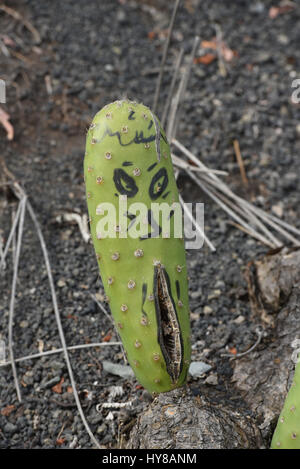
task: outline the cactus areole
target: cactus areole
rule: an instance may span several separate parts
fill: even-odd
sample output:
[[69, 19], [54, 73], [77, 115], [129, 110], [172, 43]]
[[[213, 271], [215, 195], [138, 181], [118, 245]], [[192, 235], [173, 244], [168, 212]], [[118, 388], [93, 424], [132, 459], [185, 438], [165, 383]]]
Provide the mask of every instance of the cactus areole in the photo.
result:
[[[139, 382], [150, 392], [165, 392], [181, 386], [185, 383], [190, 361], [190, 330], [188, 296], [188, 285], [184, 242], [182, 234], [175, 236], [175, 222], [171, 223], [179, 204], [179, 200], [168, 141], [157, 117], [144, 105], [126, 100], [121, 100], [107, 105], [96, 114], [88, 130], [84, 163], [84, 173], [91, 234], [103, 284], [113, 317], [127, 355], [128, 360]], [[153, 210], [158, 206], [169, 209], [169, 229], [165, 229], [161, 220], [162, 212]]]

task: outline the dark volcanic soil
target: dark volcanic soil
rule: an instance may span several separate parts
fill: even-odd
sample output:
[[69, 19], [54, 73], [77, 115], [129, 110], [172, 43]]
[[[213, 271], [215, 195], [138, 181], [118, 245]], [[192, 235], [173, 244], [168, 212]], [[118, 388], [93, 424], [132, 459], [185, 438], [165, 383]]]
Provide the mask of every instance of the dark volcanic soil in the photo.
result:
[[[56, 285], [62, 323], [68, 345], [99, 342], [111, 335], [111, 342], [118, 340], [110, 322], [90, 297], [90, 292], [104, 298], [92, 245], [85, 243], [76, 224], [59, 223], [54, 220], [61, 212], [86, 213], [82, 168], [86, 129], [93, 116], [103, 105], [124, 96], [152, 105], [160, 60], [173, 2], [139, 0], [79, 1], [7, 0], [6, 5], [15, 9], [35, 27], [40, 36], [40, 41], [19, 21], [0, 10], [0, 47], [0, 76], [7, 84], [7, 103], [1, 107], [10, 114], [15, 133], [14, 141], [7, 141], [4, 129], [0, 126], [0, 155], [27, 192], [43, 229]], [[207, 165], [230, 173], [226, 180], [233, 190], [268, 211], [282, 211], [282, 218], [299, 228], [300, 150], [300, 108], [291, 101], [293, 79], [300, 78], [300, 11], [298, 6], [270, 18], [270, 8], [278, 5], [277, 0], [212, 2], [208, 0], [186, 0], [181, 2], [164, 77], [159, 112], [160, 116], [172, 76], [170, 67], [180, 46], [189, 54], [196, 34], [203, 40], [211, 40], [215, 36], [214, 21], [220, 25], [226, 45], [234, 51], [234, 58], [226, 64], [227, 73], [225, 77], [220, 74], [217, 59], [208, 64], [194, 63], [177, 137]], [[205, 246], [201, 250], [188, 252], [193, 354], [193, 361], [204, 361], [213, 367], [202, 379], [188, 379], [195, 395], [209, 391], [216, 401], [231, 400], [240, 408], [245, 406], [242, 397], [232, 383], [232, 363], [225, 355], [231, 351], [245, 352], [255, 341], [259, 318], [252, 315], [243, 271], [247, 263], [269, 249], [235, 228], [224, 213], [185, 177], [179, 177], [179, 187], [185, 200], [205, 202], [205, 231], [217, 249], [214, 254]], [[17, 371], [23, 400], [18, 403], [11, 367], [0, 367], [0, 448], [89, 448], [93, 446], [77, 412], [63, 355], [56, 354], [17, 363]], [[104, 449], [120, 446], [122, 431], [147, 404], [151, 398], [134, 379], [123, 379], [103, 371], [102, 361], [125, 364], [119, 345], [70, 351], [71, 362], [85, 414], [93, 432]], [[61, 347], [45, 268], [37, 236], [27, 216], [20, 262], [13, 333], [15, 358]], [[12, 255], [10, 251], [5, 271], [0, 275], [0, 340], [7, 344], [7, 329], [12, 277]], [[0, 237], [6, 240], [10, 230], [12, 214], [17, 202], [7, 190], [0, 187]], [[116, 402], [133, 402], [128, 410], [114, 410], [108, 420], [109, 410], [97, 406], [108, 400], [112, 386], [122, 386], [123, 395], [112, 398]], [[233, 148], [233, 139], [239, 142], [251, 188], [245, 192]], [[257, 348], [263, 354], [273, 336], [271, 330]]]

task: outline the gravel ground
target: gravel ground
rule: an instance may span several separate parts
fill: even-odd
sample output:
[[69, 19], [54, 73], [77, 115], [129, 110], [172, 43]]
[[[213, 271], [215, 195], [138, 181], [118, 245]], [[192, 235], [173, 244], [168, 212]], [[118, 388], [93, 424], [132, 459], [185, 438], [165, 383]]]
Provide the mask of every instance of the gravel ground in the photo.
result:
[[[1, 47], [0, 77], [7, 82], [7, 104], [3, 107], [11, 116], [16, 136], [12, 142], [6, 141], [4, 129], [0, 128], [0, 151], [7, 165], [27, 191], [42, 227], [49, 252], [63, 328], [68, 345], [117, 340], [110, 319], [103, 314], [91, 297], [90, 292], [104, 298], [92, 245], [85, 243], [76, 224], [58, 223], [55, 218], [63, 212], [86, 213], [82, 170], [86, 128], [95, 113], [105, 104], [124, 96], [152, 105], [158, 69], [173, 2], [159, 0], [59, 1], [18, 0], [5, 2], [32, 23], [39, 33], [40, 41], [22, 23], [0, 10], [0, 38], [7, 48]], [[300, 69], [299, 31], [300, 11], [298, 5], [271, 18], [269, 8], [279, 6], [277, 1], [230, 1], [186, 0], [181, 2], [163, 81], [161, 104], [165, 101], [172, 76], [171, 66], [180, 47], [187, 53], [191, 51], [195, 34], [208, 41], [215, 36], [214, 22], [218, 23], [227, 46], [235, 53], [233, 59], [226, 64], [227, 75], [221, 76], [217, 59], [208, 64], [196, 63], [193, 67], [178, 131], [178, 139], [201, 158], [209, 167], [229, 171], [227, 182], [234, 191], [266, 210], [272, 211], [299, 228], [300, 108], [291, 101], [292, 83]], [[245, 405], [231, 382], [232, 362], [223, 356], [230, 350], [245, 351], [255, 342], [258, 319], [251, 314], [244, 271], [247, 263], [269, 250], [232, 225], [226, 215], [183, 175], [178, 182], [185, 201], [204, 201], [206, 233], [217, 249], [213, 254], [205, 245], [201, 250], [187, 252], [190, 281], [190, 302], [192, 327], [193, 361], [202, 360], [213, 367], [203, 378], [188, 379], [194, 394], [199, 394], [209, 388], [216, 400], [235, 399], [237, 407]], [[18, 363], [17, 370], [23, 401], [18, 403], [10, 367], [0, 367], [0, 448], [93, 448], [76, 409], [66, 366], [61, 353]], [[108, 346], [72, 351], [70, 357], [82, 405], [91, 429], [104, 449], [120, 446], [135, 417], [152, 399], [132, 377], [120, 378], [108, 372], [103, 361], [125, 364], [120, 346]], [[13, 334], [15, 356], [20, 357], [61, 347], [59, 339], [46, 272], [36, 232], [27, 216], [20, 260]], [[0, 340], [7, 342], [7, 330], [12, 274], [12, 256], [10, 252], [5, 271], [0, 276]], [[0, 237], [7, 238], [16, 201], [11, 193], [2, 188], [0, 194]], [[250, 187], [245, 190], [236, 160], [232, 142], [235, 138], [239, 141]], [[131, 407], [114, 410], [101, 408], [101, 403], [109, 400], [115, 402], [132, 402]], [[272, 337], [271, 331], [259, 346], [262, 354]]]

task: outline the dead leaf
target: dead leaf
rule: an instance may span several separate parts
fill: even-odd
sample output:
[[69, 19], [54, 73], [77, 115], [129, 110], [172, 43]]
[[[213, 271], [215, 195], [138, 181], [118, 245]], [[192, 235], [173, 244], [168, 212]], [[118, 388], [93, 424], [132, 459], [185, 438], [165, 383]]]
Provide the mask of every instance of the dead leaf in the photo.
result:
[[112, 336], [111, 332], [110, 332], [104, 337], [103, 337], [102, 341], [105, 342], [109, 342], [111, 340]]
[[295, 8], [293, 7], [295, 6], [286, 4], [287, 5], [283, 5], [276, 7], [274, 6], [269, 8], [269, 16], [271, 19], [275, 19], [278, 15], [286, 13], [291, 11]]
[[215, 39], [210, 41], [206, 40], [203, 40], [201, 43], [201, 47], [205, 49], [211, 49], [215, 50], [216, 48], [216, 41]]
[[60, 446], [61, 445], [65, 442], [65, 438], [59, 438], [56, 440], [56, 444]]
[[15, 406], [13, 405], [7, 405], [6, 407], [1, 410], [1, 415], [6, 416], [4, 417], [8, 417], [15, 408]]
[[5, 129], [7, 133], [7, 139], [11, 141], [12, 139], [13, 141], [14, 133], [14, 129], [10, 122], [9, 123], [10, 116], [5, 111], [0, 108], [0, 122], [3, 126]]
[[151, 41], [152, 40], [154, 39], [156, 35], [155, 31], [152, 31], [148, 32], [148, 37]]
[[[235, 51], [228, 47], [224, 41], [222, 41], [219, 46], [220, 52], [224, 58], [226, 62], [228, 62], [232, 61], [234, 57], [238, 55], [237, 51]], [[211, 39], [213, 40], [203, 40], [201, 43], [201, 47], [204, 49], [208, 49], [217, 50], [218, 46], [216, 38]]]
[[207, 65], [211, 63], [216, 59], [216, 55], [214, 54], [208, 53], [202, 56], [194, 58], [194, 63], [197, 64], [201, 63]]
[[64, 381], [64, 378], [62, 377], [59, 383], [52, 387], [52, 390], [53, 392], [61, 394], [62, 392], [62, 385]]

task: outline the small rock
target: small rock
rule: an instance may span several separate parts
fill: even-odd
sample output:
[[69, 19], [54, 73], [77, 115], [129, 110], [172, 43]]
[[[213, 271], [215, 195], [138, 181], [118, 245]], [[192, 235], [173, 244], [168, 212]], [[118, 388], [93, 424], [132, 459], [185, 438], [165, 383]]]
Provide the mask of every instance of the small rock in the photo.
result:
[[240, 324], [244, 322], [245, 318], [244, 316], [240, 315], [233, 321], [235, 324]]
[[289, 44], [289, 40], [288, 36], [287, 36], [284, 34], [278, 34], [277, 39], [279, 43], [285, 45]]
[[208, 300], [214, 299], [219, 297], [222, 293], [223, 292], [219, 289], [214, 290], [209, 296], [208, 294]]
[[7, 422], [3, 429], [5, 435], [5, 433], [7, 433], [11, 435], [12, 434], [16, 432], [17, 430], [17, 426], [9, 422]]
[[202, 293], [202, 291], [200, 290], [196, 291], [194, 291], [190, 292], [190, 298], [193, 299], [197, 299], [201, 297]]
[[44, 383], [42, 383], [41, 387], [46, 389], [49, 388], [50, 388], [60, 382], [61, 377], [62, 376], [58, 375], [53, 378], [49, 380]]
[[215, 385], [219, 384], [218, 383], [218, 378], [216, 374], [213, 374], [208, 377], [207, 378], [205, 381], [206, 384]]
[[27, 322], [29, 321], [24, 320], [22, 321], [21, 321], [19, 325], [20, 325], [21, 328], [27, 328], [29, 323]]
[[213, 311], [213, 310], [210, 306], [206, 305], [205, 307], [204, 305], [203, 312], [206, 316], [207, 315], [211, 314]]
[[205, 373], [211, 370], [212, 367], [210, 365], [200, 361], [201, 362], [191, 362], [189, 369], [189, 374], [193, 377], [195, 378], [200, 377]]
[[66, 281], [63, 279], [59, 279], [57, 283], [57, 286], [60, 288], [64, 287], [65, 285], [66, 287]]

